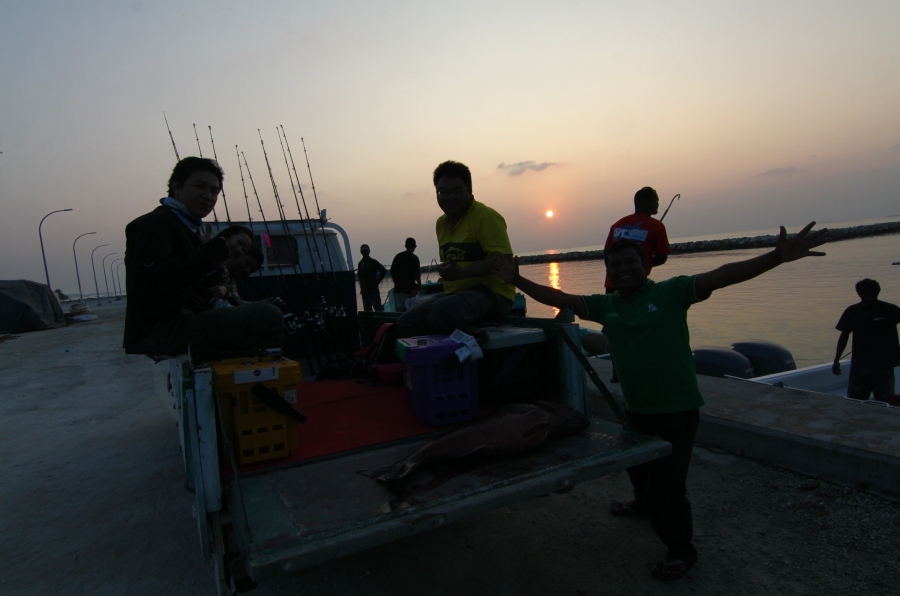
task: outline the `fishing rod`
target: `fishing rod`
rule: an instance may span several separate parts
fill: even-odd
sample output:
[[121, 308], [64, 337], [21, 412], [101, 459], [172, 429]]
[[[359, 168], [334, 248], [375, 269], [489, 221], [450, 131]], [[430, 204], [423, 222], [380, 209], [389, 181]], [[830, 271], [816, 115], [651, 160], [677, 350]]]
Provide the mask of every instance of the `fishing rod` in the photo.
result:
[[[203, 158], [202, 150], [197, 132], [196, 125], [197, 124], [193, 123], [193, 128], [195, 133], [195, 137], [197, 144], [200, 158]], [[216, 211], [214, 206], [213, 208], [214, 221], [218, 224], [219, 222]]]
[[[281, 133], [284, 138], [284, 144], [287, 148], [287, 152], [290, 157], [291, 166], [296, 182], [296, 188], [299, 190], [303, 205], [313, 238], [313, 242], [322, 272], [325, 273], [325, 268], [315, 235], [315, 228], [310, 217], [309, 210], [300, 183], [298, 174], [296, 170], [295, 165], [283, 125], [281, 125]], [[329, 263], [332, 273], [333, 280], [336, 284], [336, 279], [331, 262], [330, 253], [329, 256]], [[299, 217], [303, 218], [303, 214], [300, 210], [299, 202], [297, 205]], [[328, 251], [327, 239], [322, 238], [326, 246], [326, 251]], [[297, 197], [295, 190], [295, 202]]]
[[[258, 129], [258, 133], [274, 194], [277, 208], [278, 207], [283, 230], [287, 238], [293, 240], [287, 220], [284, 212], [283, 203], [281, 202], [274, 176], [266, 151], [260, 129]], [[294, 271], [295, 279], [295, 285], [297, 276], [303, 281], [303, 287], [306, 292], [308, 303], [312, 306], [316, 304], [302, 271], [302, 265], [299, 265], [299, 274], [298, 271], [298, 263], [295, 263], [295, 259], [291, 257], [291, 264]], [[321, 370], [322, 365], [318, 349], [314, 350], [317, 364]], [[315, 333], [313, 336], [313, 343], [315, 343]], [[326, 361], [328, 360], [326, 347]]]
[[[311, 186], [315, 200], [318, 216], [324, 230], [326, 220], [323, 218], [320, 210], [312, 174], [304, 139], [301, 137], [303, 149], [310, 178]], [[337, 285], [337, 280], [327, 238], [323, 231], [323, 240], [326, 249], [326, 253], [332, 273], [334, 283]], [[307, 219], [311, 220], [308, 209], [307, 210]], [[307, 206], [304, 199], [304, 207]], [[315, 240], [315, 229], [313, 233]], [[299, 186], [299, 176], [298, 178], [298, 188]], [[301, 197], [303, 196], [301, 187]], [[282, 133], [284, 131], [282, 125]], [[287, 143], [286, 135], [285, 142]], [[289, 145], [288, 150], [290, 154]]]
[[321, 210], [320, 210], [314, 183], [312, 178], [311, 169], [309, 165], [308, 155], [306, 149], [305, 142], [302, 136], [301, 141], [303, 147], [304, 153], [306, 156], [306, 161], [310, 177], [311, 186], [315, 200], [317, 212], [317, 214], [321, 219]]
[[[330, 253], [328, 253], [332, 280], [332, 288], [328, 290], [327, 275], [315, 234], [316, 229], [311, 218], [290, 148], [283, 125], [281, 125], [281, 135], [279, 139], [280, 143], [283, 136], [282, 150], [290, 179], [292, 170], [296, 181], [296, 188], [292, 180], [292, 187], [299, 217], [304, 217], [297, 199], [297, 189], [300, 194], [306, 214], [306, 222], [313, 237], [313, 245], [325, 280], [319, 278], [317, 271], [316, 278], [322, 290], [323, 294], [328, 294], [331, 306], [326, 302], [324, 295], [321, 298], [320, 308], [333, 317], [341, 317], [346, 316], [340, 294], [336, 275], [331, 264]], [[337, 338], [334, 342], [338, 352], [347, 354], [353, 352], [352, 347], [348, 342], [345, 329], [337, 329]], [[304, 233], [308, 250], [312, 254], [308, 235]], [[322, 237], [328, 252], [327, 238]], [[288, 167], [288, 156], [290, 156], [290, 167]], [[285, 146], [288, 150], [285, 156]]]
[[[249, 165], [243, 152], [240, 152], [240, 156], [244, 161], [244, 165], [247, 169], [248, 177], [251, 183], [252, 190], [256, 199], [265, 231], [264, 242], [267, 247], [271, 248], [271, 235], [266, 217], [265, 217], [260, 198], [256, 188]], [[290, 291], [279, 264], [276, 271], [276, 279], [280, 288], [277, 293], [282, 293], [289, 298], [290, 296]], [[260, 277], [265, 278], [262, 274], [262, 267], [259, 270]], [[249, 218], [249, 201], [248, 203], [248, 220]], [[263, 288], [265, 291], [265, 283], [263, 283]], [[273, 248], [273, 254], [276, 254]], [[240, 164], [240, 158], [238, 162]]]
[[[303, 214], [301, 210], [297, 194], [296, 188], [299, 187], [299, 182], [295, 187], [294, 180], [292, 177], [284, 142], [283, 143], [282, 138], [278, 133], [278, 129], [276, 126], [276, 133], [278, 136], [289, 178], [299, 217], [303, 220]], [[304, 231], [303, 235], [307, 246], [307, 250], [312, 261], [313, 256], [308, 235]], [[316, 279], [321, 286], [321, 279], [319, 275], [319, 271], [316, 267], [314, 262], [314, 267], [313, 267]]]
[[[271, 235], [266, 217], [265, 217], [260, 198], [257, 191], [251, 172], [244, 153], [240, 151], [240, 157], [242, 157], [246, 168], [253, 192], [256, 199], [263, 224], [265, 232], [264, 242], [267, 247], [271, 247]], [[289, 295], [287, 284], [283, 277], [280, 265], [276, 273], [278, 281], [281, 283], [281, 290], [287, 295]], [[249, 202], [248, 204], [248, 219], [249, 217]], [[260, 268], [260, 274], [262, 277], [262, 268]], [[240, 159], [239, 164], [240, 167]]]
[[176, 155], [176, 160], [180, 162], [180, 159], [174, 139], [166, 117], [165, 113], [163, 112], [166, 125], [174, 151]]
[[674, 196], [670, 202], [669, 205], [663, 214], [662, 217], [660, 217], [659, 221], [662, 222], [672, 205], [676, 200], [680, 198], [680, 193]]
[[195, 134], [195, 138], [197, 143], [199, 153], [199, 157], [203, 157], [202, 153], [202, 149], [200, 144], [198, 135], [197, 132], [196, 125], [194, 122], [193, 126]]
[[[221, 191], [223, 202], [224, 207], [226, 212], [226, 221], [231, 224], [231, 221], [224, 189], [224, 185], [222, 185]], [[218, 161], [211, 129], [211, 125], [208, 126], [214, 157], [214, 160], [218, 166]]]
[[241, 165], [240, 156], [238, 149], [238, 145], [235, 145], [237, 160], [239, 165], [239, 169], [245, 201], [246, 208], [247, 210], [248, 220], [252, 225], [252, 218], [250, 209], [249, 204], [249, 199], [247, 194], [245, 180], [243, 174], [243, 169]]

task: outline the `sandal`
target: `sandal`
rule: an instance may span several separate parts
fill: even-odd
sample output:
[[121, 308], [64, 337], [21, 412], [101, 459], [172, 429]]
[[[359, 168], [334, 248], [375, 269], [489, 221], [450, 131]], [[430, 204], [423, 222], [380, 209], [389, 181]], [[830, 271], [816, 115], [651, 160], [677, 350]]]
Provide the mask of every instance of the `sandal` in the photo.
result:
[[652, 571], [653, 577], [663, 581], [673, 581], [684, 577], [697, 561], [696, 557], [682, 559], [676, 558], [671, 558], [667, 554], [663, 561], [660, 561]]
[[637, 506], [636, 501], [632, 500], [623, 502], [615, 501], [611, 501], [609, 508], [610, 514], [616, 516], [642, 516], [647, 514], [642, 507]]

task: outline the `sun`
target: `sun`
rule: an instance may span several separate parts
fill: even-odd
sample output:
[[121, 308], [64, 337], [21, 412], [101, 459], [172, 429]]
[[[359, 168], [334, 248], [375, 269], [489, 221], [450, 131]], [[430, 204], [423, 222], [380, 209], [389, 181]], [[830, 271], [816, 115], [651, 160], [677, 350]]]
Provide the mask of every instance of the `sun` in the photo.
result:
[[554, 216], [554, 212], [551, 210], [547, 210], [545, 214], [545, 215], [547, 218], [551, 218]]

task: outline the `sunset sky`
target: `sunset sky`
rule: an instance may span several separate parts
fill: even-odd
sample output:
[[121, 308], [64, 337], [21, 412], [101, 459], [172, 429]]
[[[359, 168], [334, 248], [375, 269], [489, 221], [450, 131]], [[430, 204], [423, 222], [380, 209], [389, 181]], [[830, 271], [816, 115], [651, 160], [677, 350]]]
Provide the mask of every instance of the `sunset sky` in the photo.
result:
[[0, 241], [0, 278], [44, 280], [37, 225], [50, 210], [73, 208], [48, 218], [42, 227], [52, 286], [77, 292], [71, 243], [81, 233], [97, 231], [77, 242], [82, 284], [93, 293], [89, 254], [97, 244], [109, 243], [95, 254], [124, 253], [124, 225], [158, 205], [175, 158], [163, 118], [165, 111], [181, 157], [198, 153], [192, 125], [196, 123], [204, 156], [211, 156], [208, 125], [212, 127], [232, 218], [247, 219], [234, 145], [245, 152], [268, 219], [278, 217], [256, 129], [261, 129], [288, 216], [297, 215], [275, 127], [283, 124], [304, 184], [309, 184], [300, 139], [305, 139], [320, 206], [349, 233], [354, 246], [369, 243], [374, 257], [388, 264], [407, 236], [417, 237], [422, 263], [437, 255], [433, 220], [439, 215], [430, 175], [436, 164], [450, 158], [472, 168], [475, 197], [504, 214], [516, 253], [601, 244], [612, 221], [632, 211], [633, 192], [647, 184], [659, 190], [663, 210], [675, 192], [682, 195], [665, 220], [671, 238], [853, 219], [889, 217], [900, 213], [900, 3], [895, 1], [619, 2], [236, 2], [159, 2], [147, 0], [63, 2], [3, 0], [0, 4]]

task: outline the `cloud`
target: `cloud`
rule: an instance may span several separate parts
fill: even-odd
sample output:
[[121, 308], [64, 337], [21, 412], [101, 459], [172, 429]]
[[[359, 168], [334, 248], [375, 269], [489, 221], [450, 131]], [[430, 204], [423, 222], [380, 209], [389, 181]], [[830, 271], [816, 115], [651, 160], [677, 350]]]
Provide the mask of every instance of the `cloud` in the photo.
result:
[[900, 143], [897, 143], [889, 149], [889, 151], [898, 152], [900, 152]]
[[543, 162], [539, 163], [532, 161], [526, 161], [513, 164], [508, 164], [502, 163], [498, 165], [498, 169], [507, 170], [509, 176], [520, 176], [528, 170], [539, 172], [544, 170], [552, 166], [557, 166], [560, 164], [553, 162]]
[[785, 168], [774, 168], [758, 174], [756, 175], [760, 177], [777, 176], [788, 175], [796, 173], [800, 171], [797, 167], [790, 166]]

